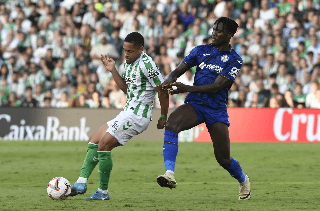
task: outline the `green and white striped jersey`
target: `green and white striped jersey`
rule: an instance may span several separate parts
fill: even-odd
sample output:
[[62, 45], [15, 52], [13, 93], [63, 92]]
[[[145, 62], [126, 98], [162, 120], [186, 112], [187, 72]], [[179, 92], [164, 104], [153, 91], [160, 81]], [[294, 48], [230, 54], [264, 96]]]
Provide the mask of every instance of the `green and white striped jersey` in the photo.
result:
[[143, 52], [142, 52], [141, 56], [134, 63], [130, 64], [124, 63], [124, 67], [125, 69], [123, 77], [126, 82], [128, 86], [127, 91], [127, 102], [123, 109], [126, 111], [131, 111], [135, 114], [147, 118], [151, 118], [153, 110], [153, 103], [155, 96], [156, 92], [155, 88], [165, 82], [157, 66], [150, 56]]

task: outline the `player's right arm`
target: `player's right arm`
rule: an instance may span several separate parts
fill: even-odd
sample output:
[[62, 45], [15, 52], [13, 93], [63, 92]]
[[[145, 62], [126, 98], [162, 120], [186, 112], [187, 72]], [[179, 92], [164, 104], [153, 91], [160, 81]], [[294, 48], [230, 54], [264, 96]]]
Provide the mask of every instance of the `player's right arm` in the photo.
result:
[[192, 49], [192, 50], [184, 59], [178, 66], [175, 70], [170, 73], [168, 77], [162, 85], [162, 88], [166, 90], [171, 89], [172, 85], [172, 83], [176, 82], [177, 79], [188, 70], [197, 64], [197, 59], [198, 47], [196, 47]]
[[171, 84], [175, 82], [176, 82], [177, 79], [188, 70], [190, 69], [190, 66], [186, 63], [183, 61], [182, 61], [175, 70], [170, 73], [168, 77], [164, 82], [162, 85], [162, 87], [164, 90], [168, 90], [166, 89], [171, 88]]
[[111, 72], [114, 79], [117, 84], [122, 91], [126, 94], [127, 94], [127, 90], [128, 86], [125, 81], [120, 75], [117, 70], [115, 66], [115, 62], [112, 58], [108, 58], [108, 56], [106, 55], [101, 55], [101, 61], [103, 62], [104, 66], [105, 69], [110, 71]]

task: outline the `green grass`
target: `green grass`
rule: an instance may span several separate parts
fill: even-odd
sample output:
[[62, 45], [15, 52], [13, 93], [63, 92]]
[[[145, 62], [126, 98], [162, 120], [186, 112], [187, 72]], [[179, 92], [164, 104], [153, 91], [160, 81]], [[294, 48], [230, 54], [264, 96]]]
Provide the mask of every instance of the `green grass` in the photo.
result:
[[319, 198], [320, 192], [319, 171], [320, 167], [319, 158], [320, 144], [305, 144], [279, 143], [275, 144], [243, 143], [231, 143], [231, 155], [241, 162], [244, 172], [249, 175], [252, 189], [252, 198], [247, 201], [238, 201], [238, 184], [215, 160], [211, 143], [180, 143], [175, 174], [178, 184], [178, 189], [159, 188], [155, 177], [165, 172], [162, 155], [162, 142], [142, 142], [135, 141], [129, 142], [123, 147], [116, 148], [112, 153], [114, 165], [110, 181], [109, 190], [111, 199], [107, 201], [93, 201], [87, 202], [83, 200], [96, 191], [98, 184], [98, 166], [94, 171], [89, 180], [87, 193], [63, 201], [59, 200], [51, 200], [46, 193], [46, 186], [52, 177], [61, 176], [66, 178], [73, 184], [78, 177], [85, 155], [87, 146], [86, 142], [36, 142], [28, 141], [16, 142], [0, 141], [0, 210], [99, 210], [138, 210], [168, 210], [196, 210], [256, 210], [320, 210]]

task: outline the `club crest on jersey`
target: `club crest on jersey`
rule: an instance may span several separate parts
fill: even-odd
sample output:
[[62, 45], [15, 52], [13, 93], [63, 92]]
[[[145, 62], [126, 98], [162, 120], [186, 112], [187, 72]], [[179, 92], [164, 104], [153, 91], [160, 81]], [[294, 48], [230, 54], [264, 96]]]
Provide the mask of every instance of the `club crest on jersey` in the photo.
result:
[[227, 62], [229, 59], [230, 58], [226, 55], [223, 55], [221, 58], [222, 63], [223, 62]]

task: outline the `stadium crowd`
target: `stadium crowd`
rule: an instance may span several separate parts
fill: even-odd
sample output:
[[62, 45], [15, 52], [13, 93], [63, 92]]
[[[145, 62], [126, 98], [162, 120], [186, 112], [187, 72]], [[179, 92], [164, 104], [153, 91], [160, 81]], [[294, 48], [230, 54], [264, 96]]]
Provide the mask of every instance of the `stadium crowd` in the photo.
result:
[[[76, 0], [7, 0], [0, 2], [0, 107], [58, 107], [122, 108], [126, 102], [126, 96], [117, 86], [110, 73], [104, 69], [100, 60], [100, 54], [106, 54], [115, 60], [119, 72], [123, 72], [123, 57], [122, 46], [125, 35], [136, 30], [145, 37], [145, 52], [153, 57], [165, 78], [195, 46], [210, 43], [212, 27], [216, 19], [222, 16], [234, 18], [240, 27], [231, 41], [233, 49], [243, 58], [243, 67], [230, 90], [228, 107], [243, 107], [252, 108], [271, 107], [320, 108], [320, 0], [234, 0], [230, 1], [216, 0]], [[182, 104], [186, 94], [170, 96], [170, 108], [174, 108]], [[195, 67], [177, 80], [192, 86]], [[156, 98], [154, 107], [159, 108], [159, 102]]]

